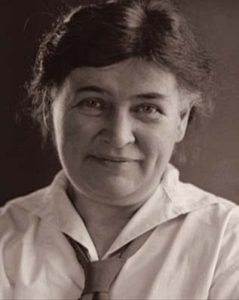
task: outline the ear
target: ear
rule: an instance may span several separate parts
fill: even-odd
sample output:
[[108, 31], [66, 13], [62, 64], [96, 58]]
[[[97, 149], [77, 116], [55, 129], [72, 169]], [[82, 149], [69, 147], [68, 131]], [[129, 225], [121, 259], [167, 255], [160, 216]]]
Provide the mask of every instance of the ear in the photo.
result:
[[180, 110], [179, 114], [179, 118], [177, 130], [177, 135], [176, 142], [178, 143], [182, 141], [185, 135], [188, 124], [188, 122], [192, 106], [190, 103], [186, 103], [188, 104], [184, 104], [182, 108]]

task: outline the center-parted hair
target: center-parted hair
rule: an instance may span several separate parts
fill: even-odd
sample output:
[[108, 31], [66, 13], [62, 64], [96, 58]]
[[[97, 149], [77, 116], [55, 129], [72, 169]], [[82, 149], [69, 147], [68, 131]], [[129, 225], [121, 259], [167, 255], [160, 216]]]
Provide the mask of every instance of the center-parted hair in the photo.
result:
[[139, 58], [151, 62], [171, 72], [175, 75], [179, 85], [190, 92], [200, 94], [200, 100], [194, 103], [191, 118], [202, 104], [201, 99], [206, 98], [210, 76], [210, 67], [207, 57], [197, 44], [185, 20], [169, 0], [113, 0], [111, 1], [101, 1], [97, 4], [79, 5], [60, 17], [50, 32], [45, 35], [40, 45], [35, 64], [33, 78], [28, 88], [32, 99], [33, 117], [40, 122], [43, 133], [48, 132], [45, 125], [50, 115], [51, 103], [55, 100], [50, 97], [51, 88], [60, 86], [73, 69], [83, 67], [101, 67], [113, 64], [129, 58]]

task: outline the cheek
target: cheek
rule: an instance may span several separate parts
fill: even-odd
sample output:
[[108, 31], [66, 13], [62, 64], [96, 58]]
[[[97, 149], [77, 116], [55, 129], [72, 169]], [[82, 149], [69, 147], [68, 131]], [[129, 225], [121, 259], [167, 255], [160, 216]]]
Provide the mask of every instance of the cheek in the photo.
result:
[[54, 134], [54, 138], [56, 146], [56, 147], [60, 156], [61, 157], [65, 156], [67, 150], [72, 143], [74, 147], [74, 143], [78, 140], [77, 136], [78, 134], [76, 128], [78, 128], [74, 126], [74, 122], [72, 122], [72, 119], [67, 117], [64, 113], [60, 113], [62, 112], [56, 110], [53, 115]]
[[175, 127], [171, 126], [159, 126], [151, 130], [147, 130], [142, 134], [141, 132], [141, 138], [140, 136], [141, 144], [141, 148], [148, 160], [151, 160], [152, 164], [157, 162], [155, 161], [166, 160], [171, 156], [174, 146], [176, 137], [176, 132]]
[[71, 152], [70, 155], [73, 155], [75, 159], [78, 154], [83, 153], [90, 149], [96, 137], [99, 130], [99, 126], [87, 118], [81, 118], [76, 114], [69, 114], [65, 119], [62, 125], [62, 148], [66, 151]]

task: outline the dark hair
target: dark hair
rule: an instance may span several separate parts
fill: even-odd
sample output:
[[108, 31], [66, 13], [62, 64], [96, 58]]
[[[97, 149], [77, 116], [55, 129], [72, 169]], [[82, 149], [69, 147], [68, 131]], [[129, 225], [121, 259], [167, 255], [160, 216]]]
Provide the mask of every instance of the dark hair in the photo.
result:
[[200, 99], [205, 99], [210, 77], [210, 66], [206, 55], [198, 46], [185, 20], [171, 2], [166, 0], [111, 0], [101, 1], [97, 4], [82, 5], [72, 9], [69, 13], [60, 17], [49, 33], [45, 35], [39, 48], [32, 80], [28, 88], [29, 95], [33, 98], [33, 117], [40, 122], [43, 133], [47, 132], [46, 122], [50, 115], [50, 106], [53, 100], [49, 95], [52, 87], [61, 85], [65, 79], [74, 68], [86, 66], [99, 67], [110, 65], [132, 57], [141, 58], [153, 62], [170, 71], [175, 75], [180, 85], [187, 90], [201, 95], [192, 110], [191, 119], [201, 105]]

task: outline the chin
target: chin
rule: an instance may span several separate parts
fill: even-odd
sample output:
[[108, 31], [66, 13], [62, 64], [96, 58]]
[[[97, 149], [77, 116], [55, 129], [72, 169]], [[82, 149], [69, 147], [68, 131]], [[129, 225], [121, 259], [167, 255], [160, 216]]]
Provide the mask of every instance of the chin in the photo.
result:
[[133, 196], [136, 192], [136, 191], [126, 187], [114, 186], [113, 187], [107, 186], [102, 187], [104, 188], [98, 189], [94, 189], [94, 193], [96, 198], [97, 196], [102, 198], [109, 199], [111, 202], [118, 201], [121, 199], [123, 200], [124, 198], [133, 197]]
[[116, 181], [114, 182], [100, 182], [98, 181], [96, 185], [96, 183], [85, 186], [86, 188], [80, 190], [84, 190], [84, 194], [88, 196], [89, 198], [94, 199], [95, 199], [95, 201], [107, 204], [111, 204], [115, 205], [122, 206], [133, 204], [135, 204], [139, 198], [138, 190], [135, 186], [129, 185], [129, 182], [123, 182], [117, 183]]

